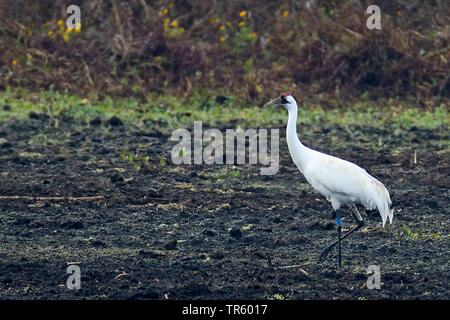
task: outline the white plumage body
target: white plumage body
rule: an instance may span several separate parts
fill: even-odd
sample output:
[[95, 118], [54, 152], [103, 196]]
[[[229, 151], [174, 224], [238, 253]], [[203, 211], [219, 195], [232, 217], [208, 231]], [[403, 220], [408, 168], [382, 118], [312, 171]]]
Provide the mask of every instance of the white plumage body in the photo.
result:
[[289, 103], [286, 107], [289, 112], [289, 118], [287, 128], [287, 140], [290, 153], [294, 162], [300, 171], [313, 188], [325, 197], [332, 205], [334, 210], [338, 210], [342, 204], [347, 204], [358, 203], [371, 210], [377, 208], [381, 216], [383, 225], [384, 226], [387, 220], [392, 224], [393, 214], [392, 205], [388, 191], [382, 183], [370, 175], [362, 168], [351, 162], [313, 150], [303, 145], [300, 141], [296, 132], [297, 106], [295, 100], [290, 96], [286, 96]]
[[294, 161], [312, 187], [327, 199], [332, 205], [334, 210], [339, 210], [342, 204], [358, 203], [370, 210], [378, 208], [382, 219], [383, 227], [388, 219], [392, 224], [393, 211], [390, 207], [391, 203], [388, 191], [383, 184], [369, 174], [362, 168], [348, 161], [344, 160], [310, 149], [308, 152], [311, 159], [303, 170], [295, 160], [295, 156], [292, 155]]
[[359, 229], [365, 224], [354, 203], [359, 203], [369, 209], [373, 209], [377, 208], [381, 216], [383, 227], [384, 227], [388, 219], [392, 225], [393, 215], [392, 203], [388, 191], [382, 183], [370, 175], [362, 168], [351, 162], [310, 149], [302, 144], [297, 135], [296, 127], [297, 117], [297, 104], [293, 96], [287, 93], [283, 93], [280, 97], [265, 104], [264, 107], [275, 104], [282, 105], [288, 110], [289, 114], [288, 122], [286, 132], [287, 142], [292, 159], [300, 171], [315, 190], [324, 196], [331, 202], [334, 211], [339, 210], [342, 204], [348, 204], [351, 206], [354, 216], [358, 221], [358, 225], [354, 228], [342, 235], [342, 229], [340, 216], [336, 213], [336, 220], [338, 235], [338, 240], [325, 247], [318, 261], [322, 261], [333, 247], [338, 244], [338, 266], [341, 267], [341, 241]]

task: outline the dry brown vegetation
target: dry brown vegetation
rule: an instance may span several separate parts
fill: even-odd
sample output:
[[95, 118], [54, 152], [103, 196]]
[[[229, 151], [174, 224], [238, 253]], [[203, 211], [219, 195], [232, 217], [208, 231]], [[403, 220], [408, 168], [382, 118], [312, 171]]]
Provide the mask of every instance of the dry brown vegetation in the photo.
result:
[[321, 0], [299, 1], [216, 1], [190, 0], [72, 1], [81, 7], [81, 30], [67, 30], [65, 24], [67, 3], [63, 1], [24, 1], [0, 0], [0, 90], [10, 87], [24, 87], [34, 90], [48, 89], [52, 85], [58, 89], [67, 89], [73, 93], [101, 97], [107, 95], [145, 97], [148, 92], [168, 92], [190, 96], [194, 91], [211, 90], [242, 95], [250, 99], [259, 100], [281, 90], [299, 91], [323, 100], [347, 97], [368, 99], [412, 97], [414, 104], [421, 106], [439, 105], [449, 97], [449, 2], [443, 0], [421, 1], [377, 1], [382, 13], [382, 30], [369, 30], [366, 26], [368, 1], [327, 1]]

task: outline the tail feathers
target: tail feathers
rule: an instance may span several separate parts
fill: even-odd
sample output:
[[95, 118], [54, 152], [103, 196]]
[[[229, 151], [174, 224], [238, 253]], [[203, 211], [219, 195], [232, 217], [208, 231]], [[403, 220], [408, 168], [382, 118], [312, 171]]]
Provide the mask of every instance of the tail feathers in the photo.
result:
[[392, 205], [388, 191], [383, 184], [374, 178], [368, 185], [368, 187], [366, 190], [367, 194], [366, 205], [369, 209], [373, 209], [377, 208], [381, 216], [382, 220], [383, 228], [389, 218], [390, 225], [392, 224], [393, 218], [393, 213], [394, 209]]
[[383, 226], [384, 227], [386, 223], [386, 220], [389, 219], [389, 223], [392, 224], [393, 216], [393, 212], [394, 210], [391, 203], [390, 199], [386, 199], [388, 200], [386, 201], [380, 205], [377, 206], [379, 211], [382, 218]]
[[392, 202], [390, 202], [389, 205], [389, 211], [388, 213], [390, 224], [392, 224], [393, 216], [394, 208], [392, 204]]

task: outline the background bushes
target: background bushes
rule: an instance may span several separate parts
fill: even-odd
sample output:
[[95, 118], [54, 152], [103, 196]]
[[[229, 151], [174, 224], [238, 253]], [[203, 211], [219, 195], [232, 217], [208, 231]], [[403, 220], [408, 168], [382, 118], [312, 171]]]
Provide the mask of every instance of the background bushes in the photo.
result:
[[[190, 96], [194, 91], [232, 93], [258, 101], [281, 91], [294, 91], [333, 104], [348, 99], [409, 98], [415, 105], [428, 106], [438, 105], [449, 97], [449, 1], [424, 1], [377, 1], [382, 13], [382, 30], [369, 30], [366, 26], [368, 1], [345, 0], [341, 1], [310, 0], [306, 1], [217, 1], [190, 0], [154, 1], [137, 0], [125, 1], [40, 1], [0, 0], [0, 91], [9, 86], [41, 90], [53, 87], [100, 98], [104, 96], [145, 98], [149, 92], [168, 92], [178, 95]], [[66, 6], [77, 3], [81, 9], [81, 30], [68, 30], [65, 24]]]

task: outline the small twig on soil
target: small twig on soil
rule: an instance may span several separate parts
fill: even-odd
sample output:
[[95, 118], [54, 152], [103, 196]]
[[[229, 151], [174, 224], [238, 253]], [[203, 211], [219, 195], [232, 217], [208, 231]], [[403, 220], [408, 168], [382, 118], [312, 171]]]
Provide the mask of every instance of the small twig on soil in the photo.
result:
[[115, 278], [116, 279], [117, 279], [123, 276], [127, 276], [128, 274], [124, 272], [122, 272], [122, 273], [117, 275]]
[[299, 269], [303, 274], [308, 275], [310, 275], [305, 270], [301, 268], [301, 265], [290, 265], [286, 266], [282, 266], [278, 267], [275, 268], [282, 269], [296, 268], [300, 268]]
[[77, 197], [43, 197], [23, 196], [0, 196], [0, 200], [6, 200], [4, 199], [11, 200], [16, 200], [14, 199], [23, 200], [30, 200], [41, 201], [50, 200], [59, 201], [63, 200], [76, 201], [86, 201], [102, 199], [105, 197], [103, 196], [97, 196]]

